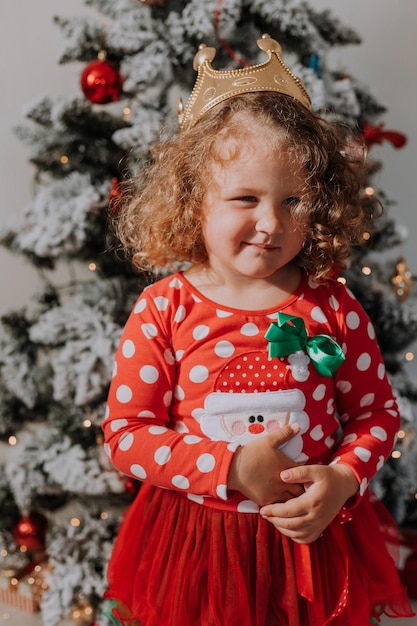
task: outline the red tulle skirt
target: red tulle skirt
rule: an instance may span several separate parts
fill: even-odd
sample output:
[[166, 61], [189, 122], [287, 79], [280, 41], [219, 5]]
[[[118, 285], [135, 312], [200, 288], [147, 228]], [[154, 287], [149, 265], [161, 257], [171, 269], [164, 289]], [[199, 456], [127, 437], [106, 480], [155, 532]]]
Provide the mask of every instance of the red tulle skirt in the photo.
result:
[[393, 558], [386, 547], [382, 528], [391, 531], [394, 525], [387, 512], [383, 524], [368, 496], [352, 511], [353, 519], [343, 525], [338, 518], [326, 530], [321, 538], [311, 544], [298, 544], [281, 534], [268, 522], [258, 515], [215, 510], [194, 502], [176, 493], [143, 484], [137, 496], [123, 520], [108, 568], [109, 587], [105, 597], [116, 601], [114, 611], [124, 626], [276, 626], [369, 626], [372, 616], [377, 624], [381, 613], [394, 617], [407, 617], [414, 614], [399, 579]]

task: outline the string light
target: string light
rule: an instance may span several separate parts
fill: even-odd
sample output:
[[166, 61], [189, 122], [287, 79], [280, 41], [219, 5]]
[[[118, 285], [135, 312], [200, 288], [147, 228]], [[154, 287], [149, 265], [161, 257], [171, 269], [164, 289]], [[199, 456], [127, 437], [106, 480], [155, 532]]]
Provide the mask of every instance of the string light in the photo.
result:
[[368, 276], [372, 273], [372, 269], [368, 266], [363, 266], [361, 270], [364, 275]]
[[96, 263], [92, 262], [90, 264], [89, 262], [88, 269], [91, 271], [96, 271], [97, 267]]
[[9, 445], [13, 446], [17, 444], [17, 439], [15, 435], [11, 435], [10, 437], [9, 435], [8, 441]]
[[410, 361], [414, 360], [414, 353], [410, 351], [405, 354], [405, 360], [410, 362]]
[[399, 459], [401, 456], [401, 452], [398, 450], [394, 450], [391, 455], [393, 459]]
[[92, 423], [90, 419], [85, 419], [83, 422], [83, 426], [86, 428], [90, 428], [92, 425]]
[[375, 189], [372, 187], [370, 186], [365, 188], [365, 193], [367, 196], [371, 196], [375, 195]]
[[77, 518], [72, 518], [70, 522], [70, 524], [74, 527], [79, 527], [81, 524], [80, 520]]
[[66, 155], [62, 155], [60, 158], [60, 163], [64, 165], [69, 163], [69, 157]]

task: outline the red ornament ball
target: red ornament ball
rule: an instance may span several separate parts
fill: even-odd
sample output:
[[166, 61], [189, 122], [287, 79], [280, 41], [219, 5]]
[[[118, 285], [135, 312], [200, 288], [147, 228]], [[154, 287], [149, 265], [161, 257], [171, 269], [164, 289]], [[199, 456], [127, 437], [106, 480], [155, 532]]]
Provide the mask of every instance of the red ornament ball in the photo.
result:
[[30, 551], [45, 549], [46, 532], [48, 523], [46, 518], [41, 514], [37, 512], [33, 512], [26, 515], [22, 516], [13, 529], [13, 537], [18, 545], [25, 548]]
[[123, 80], [117, 67], [113, 64], [105, 60], [98, 59], [89, 63], [84, 69], [81, 74], [80, 80], [81, 88], [86, 98], [93, 103], [98, 104], [104, 104], [118, 100], [123, 86]]

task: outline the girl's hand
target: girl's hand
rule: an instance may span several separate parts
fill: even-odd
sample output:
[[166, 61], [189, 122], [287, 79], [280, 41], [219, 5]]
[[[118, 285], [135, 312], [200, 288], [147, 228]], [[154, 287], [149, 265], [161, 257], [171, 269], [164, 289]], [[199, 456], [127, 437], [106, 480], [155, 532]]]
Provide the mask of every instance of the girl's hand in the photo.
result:
[[300, 430], [298, 424], [290, 424], [252, 441], [236, 450], [229, 473], [228, 485], [229, 489], [238, 491], [261, 506], [273, 502], [284, 502], [299, 495], [304, 491], [303, 487], [294, 483], [286, 484], [279, 478], [282, 471], [291, 467], [296, 467], [297, 463], [277, 448], [294, 437]]
[[329, 465], [309, 465], [299, 466], [282, 472], [281, 479], [288, 484], [299, 483], [304, 485], [305, 492], [297, 498], [284, 503], [271, 504], [263, 507], [259, 513], [269, 521], [283, 534], [289, 537], [298, 543], [310, 543], [316, 540], [335, 517], [347, 500], [358, 492], [359, 484], [353, 472], [348, 466], [341, 464]]

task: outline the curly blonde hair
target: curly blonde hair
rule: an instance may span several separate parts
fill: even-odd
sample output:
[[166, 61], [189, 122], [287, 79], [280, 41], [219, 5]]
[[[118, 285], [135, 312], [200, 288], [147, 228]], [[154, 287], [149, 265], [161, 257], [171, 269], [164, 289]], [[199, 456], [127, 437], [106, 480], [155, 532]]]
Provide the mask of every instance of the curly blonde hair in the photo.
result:
[[[346, 260], [350, 255], [352, 246], [361, 244], [372, 231], [372, 223], [380, 208], [378, 201], [367, 197], [363, 192], [367, 174], [363, 147], [346, 128], [333, 124], [320, 117], [289, 96], [263, 92], [237, 96], [218, 105], [208, 112], [192, 127], [153, 147], [149, 161], [140, 174], [127, 183], [123, 202], [115, 219], [115, 232], [127, 255], [139, 271], [164, 267], [171, 267], [180, 262], [206, 263], [207, 255], [203, 235], [202, 204], [211, 182], [213, 163], [219, 162], [222, 143], [226, 137], [233, 139], [236, 146], [258, 127], [265, 128], [272, 150], [284, 150], [306, 174], [305, 188], [300, 201], [294, 208], [294, 219], [305, 234], [305, 242], [297, 260], [298, 264], [306, 269], [317, 279], [323, 279], [346, 267]], [[247, 123], [242, 125], [242, 115]]]

